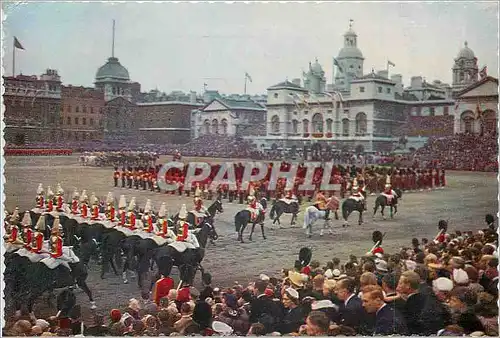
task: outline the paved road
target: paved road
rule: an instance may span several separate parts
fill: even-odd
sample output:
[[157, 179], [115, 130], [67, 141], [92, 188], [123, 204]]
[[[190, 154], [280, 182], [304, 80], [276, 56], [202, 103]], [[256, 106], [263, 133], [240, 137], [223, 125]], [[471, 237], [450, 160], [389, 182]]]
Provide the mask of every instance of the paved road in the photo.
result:
[[[293, 228], [289, 227], [290, 216], [282, 216], [283, 229], [272, 229], [268, 221], [265, 228], [267, 239], [263, 240], [258, 228], [253, 241], [242, 244], [237, 243], [233, 219], [236, 212], [243, 208], [240, 204], [224, 202], [225, 213], [217, 216], [216, 228], [220, 236], [216, 246], [209, 246], [203, 264], [206, 270], [212, 273], [215, 285], [230, 285], [235, 281], [245, 283], [252, 280], [261, 273], [275, 274], [285, 267], [291, 267], [301, 247], [308, 246], [313, 249], [313, 258], [323, 263], [335, 256], [343, 260], [350, 254], [361, 255], [371, 248], [371, 233], [376, 229], [387, 233], [383, 246], [390, 251], [410, 244], [412, 238], [432, 238], [437, 232], [437, 221], [448, 218], [451, 230], [482, 229], [485, 214], [498, 212], [496, 173], [447, 172], [448, 186], [442, 190], [409, 193], [404, 195], [396, 219], [383, 221], [380, 216], [373, 221], [371, 215], [365, 215], [365, 223], [359, 227], [355, 221], [358, 215], [353, 215], [350, 227], [343, 229], [341, 221], [333, 221], [334, 235], [319, 236], [319, 222], [314, 230], [315, 234], [312, 239], [306, 239], [301, 224], [303, 219], [299, 214], [299, 226]], [[86, 188], [89, 195], [93, 192], [104, 198], [110, 190], [118, 197], [123, 193], [129, 201], [132, 196], [136, 197], [138, 205], [144, 205], [147, 198], [151, 199], [156, 209], [165, 201], [170, 212], [177, 212], [183, 202], [192, 207], [192, 199], [163, 194], [117, 188], [112, 188], [112, 168], [99, 168], [83, 167], [76, 164], [76, 156], [61, 157], [8, 157], [5, 170], [6, 184], [6, 207], [11, 211], [17, 204], [22, 210], [33, 207], [38, 183], [43, 182], [44, 186], [51, 185], [53, 190], [59, 181], [66, 192], [66, 198], [70, 199], [75, 187], [80, 191]], [[134, 280], [124, 286], [120, 277], [112, 275], [101, 281], [96, 264], [92, 262], [88, 282], [102, 311], [125, 305], [129, 298], [141, 296]], [[83, 307], [85, 316], [90, 314], [89, 304], [83, 293], [78, 293], [78, 298]], [[38, 301], [36, 311], [45, 314], [53, 314], [53, 309], [48, 309], [44, 303]], [[370, 197], [368, 206], [373, 207], [374, 198]]]

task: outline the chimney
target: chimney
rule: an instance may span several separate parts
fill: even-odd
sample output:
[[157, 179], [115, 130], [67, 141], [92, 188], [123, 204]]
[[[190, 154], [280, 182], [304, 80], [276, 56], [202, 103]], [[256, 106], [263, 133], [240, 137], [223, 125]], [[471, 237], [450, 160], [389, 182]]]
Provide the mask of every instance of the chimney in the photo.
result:
[[292, 83], [296, 85], [301, 86], [301, 82], [300, 78], [296, 78], [292, 80]]
[[411, 87], [414, 88], [422, 88], [422, 82], [423, 84], [422, 76], [413, 76], [415, 77], [411, 77]]
[[377, 72], [377, 75], [382, 77], [388, 79], [388, 71], [386, 70], [381, 70]]

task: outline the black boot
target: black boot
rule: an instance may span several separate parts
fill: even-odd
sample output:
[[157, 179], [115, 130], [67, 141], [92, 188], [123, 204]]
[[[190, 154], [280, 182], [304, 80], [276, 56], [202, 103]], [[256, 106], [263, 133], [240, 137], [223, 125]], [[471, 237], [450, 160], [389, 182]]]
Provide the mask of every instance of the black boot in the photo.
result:
[[327, 209], [325, 212], [325, 220], [330, 220], [329, 216], [330, 212], [331, 211]]

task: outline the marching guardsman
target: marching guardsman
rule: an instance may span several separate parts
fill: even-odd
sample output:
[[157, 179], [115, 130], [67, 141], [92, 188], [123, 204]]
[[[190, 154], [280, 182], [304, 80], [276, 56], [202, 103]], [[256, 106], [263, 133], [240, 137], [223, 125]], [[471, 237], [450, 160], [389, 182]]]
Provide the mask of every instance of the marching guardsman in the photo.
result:
[[446, 239], [446, 233], [448, 229], [448, 225], [447, 221], [443, 220], [440, 220], [438, 223], [438, 228], [439, 232], [437, 235], [434, 240], [434, 243], [438, 244], [440, 243], [444, 243]]
[[41, 253], [42, 249], [43, 249], [44, 233], [42, 232], [45, 228], [45, 215], [41, 215], [38, 220], [35, 226], [35, 232], [32, 241], [31, 248], [31, 252], [36, 253]]
[[47, 203], [46, 208], [47, 212], [52, 212], [54, 209], [54, 194], [50, 186], [48, 186], [47, 191]]
[[22, 221], [23, 231], [23, 240], [25, 244], [25, 248], [29, 250], [30, 249], [33, 238], [33, 231], [31, 228], [31, 220], [29, 211], [25, 211]]
[[391, 204], [394, 197], [394, 193], [392, 189], [391, 181], [391, 177], [388, 175], [387, 174], [385, 188], [383, 193], [381, 194], [384, 195], [387, 199], [388, 205], [390, 205]]
[[64, 191], [59, 183], [58, 182], [57, 191], [56, 189], [57, 194], [56, 201], [56, 210], [60, 212], [63, 211], [64, 197], [63, 198], [64, 192]]
[[126, 222], [126, 218], [127, 214], [126, 210], [127, 206], [126, 199], [124, 195], [121, 195], [119, 201], [118, 207], [119, 207], [118, 215], [119, 217], [119, 221], [118, 225], [123, 226], [125, 226]]
[[120, 170], [119, 172], [118, 167], [114, 167], [114, 173], [113, 177], [114, 181], [114, 187], [118, 187], [118, 181], [121, 175], [120, 174]]
[[44, 191], [42, 183], [40, 183], [37, 190], [36, 203], [36, 207], [40, 209], [44, 209], [45, 205], [44, 201], [45, 201], [44, 195]]
[[91, 208], [91, 220], [98, 220], [99, 218], [99, 200], [95, 195], [95, 193], [92, 193], [91, 198], [92, 207]]
[[143, 190], [146, 190], [147, 189], [150, 173], [145, 170], [142, 176], [143, 185], [142, 186]]
[[106, 219], [112, 222], [116, 221], [115, 220], [115, 216], [114, 197], [113, 195], [110, 191], [107, 196], [106, 203], [107, 203], [106, 212]]
[[136, 200], [133, 196], [128, 207], [127, 217], [127, 221], [126, 225], [130, 230], [134, 230], [137, 228], [135, 227], [136, 221], [136, 216], [135, 212], [136, 204]]
[[84, 191], [83, 189], [82, 194], [80, 197], [80, 209], [81, 217], [86, 218], [88, 218], [89, 208], [89, 204], [88, 197], [85, 189]]
[[185, 241], [188, 239], [189, 233], [189, 223], [186, 221], [187, 217], [187, 212], [186, 205], [182, 204], [181, 210], [179, 212], [178, 219], [179, 217], [178, 226], [178, 231], [176, 240], [179, 241]]
[[144, 208], [144, 215], [142, 218], [143, 224], [144, 222], [144, 226], [143, 230], [148, 233], [153, 233], [154, 231], [153, 223], [153, 219], [151, 214], [152, 210], [151, 202], [150, 199], [147, 199], [146, 204]]
[[75, 215], [79, 213], [79, 197], [80, 197], [78, 192], [75, 187], [72, 199], [71, 208], [71, 213]]
[[62, 256], [63, 241], [61, 232], [62, 228], [60, 224], [59, 216], [56, 216], [54, 220], [53, 226], [51, 231], [50, 244], [51, 253], [50, 253], [53, 258], [58, 258]]
[[255, 196], [255, 191], [253, 185], [250, 185], [247, 201], [248, 205], [247, 210], [249, 210], [251, 214], [251, 220], [254, 222], [257, 218], [259, 214], [259, 209], [257, 204], [257, 200]]
[[127, 173], [125, 167], [122, 168], [121, 177], [121, 185], [122, 183], [121, 187], [124, 188], [125, 188], [126, 184]]

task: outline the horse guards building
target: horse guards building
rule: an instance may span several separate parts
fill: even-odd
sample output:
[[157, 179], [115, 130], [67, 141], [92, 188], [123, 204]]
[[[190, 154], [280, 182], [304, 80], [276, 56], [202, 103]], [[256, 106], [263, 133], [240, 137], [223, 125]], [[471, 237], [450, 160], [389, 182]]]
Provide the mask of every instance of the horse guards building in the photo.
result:
[[142, 94], [139, 83], [131, 81], [128, 71], [113, 54], [97, 71], [93, 88], [63, 86], [58, 71], [49, 69], [40, 77], [23, 75], [4, 77], [5, 137], [9, 144], [27, 144], [37, 142], [90, 141], [160, 143], [186, 143], [193, 138], [214, 134], [240, 137], [253, 140], [258, 149], [291, 149], [305, 146], [370, 152], [391, 151], [400, 144], [417, 148], [423, 145], [429, 136], [446, 136], [464, 132], [478, 133], [497, 129], [498, 79], [487, 76], [479, 70], [477, 58], [466, 42], [454, 61], [452, 69], [453, 80], [451, 85], [436, 80], [429, 84], [422, 76], [411, 77], [410, 86], [405, 88], [401, 74], [389, 74], [390, 60], [386, 70], [364, 72], [364, 55], [358, 46], [358, 37], [351, 25], [343, 37], [344, 43], [333, 63], [332, 83], [327, 84], [326, 74], [317, 59], [303, 75], [303, 79], [286, 80], [267, 88], [267, 95], [220, 95], [216, 90], [206, 90], [203, 94], [175, 92], [168, 94], [155, 90]]

